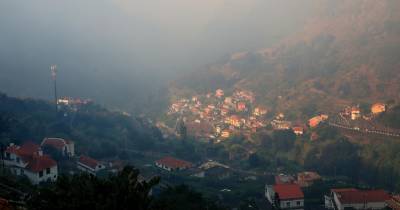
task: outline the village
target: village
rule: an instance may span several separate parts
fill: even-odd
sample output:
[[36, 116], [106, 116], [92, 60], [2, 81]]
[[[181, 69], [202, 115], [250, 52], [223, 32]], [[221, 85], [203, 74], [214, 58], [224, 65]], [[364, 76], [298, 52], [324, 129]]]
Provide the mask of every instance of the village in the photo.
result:
[[[213, 93], [209, 93], [205, 95], [195, 95], [190, 99], [184, 98], [172, 103], [166, 115], [170, 118], [175, 119], [176, 122], [170, 130], [175, 129], [177, 136], [182, 135], [182, 126], [185, 126], [184, 135], [190, 135], [197, 139], [211, 139], [213, 142], [218, 143], [226, 140], [233, 136], [238, 135], [244, 136], [247, 140], [251, 140], [251, 134], [265, 130], [291, 130], [297, 135], [302, 136], [306, 131], [310, 131], [310, 139], [314, 140], [319, 137], [312, 130], [322, 123], [326, 122], [330, 126], [348, 129], [356, 131], [365, 132], [400, 137], [400, 132], [396, 130], [387, 131], [389, 128], [380, 128], [372, 123], [373, 118], [386, 111], [387, 107], [384, 103], [377, 102], [371, 105], [369, 113], [363, 113], [358, 105], [349, 106], [343, 107], [342, 111], [338, 113], [321, 113], [305, 121], [301, 119], [288, 120], [284, 113], [271, 113], [271, 108], [256, 103], [255, 93], [247, 90], [235, 90], [232, 95], [226, 95], [223, 89], [218, 89]], [[164, 126], [159, 126], [160, 129], [165, 131]], [[164, 132], [171, 135], [171, 132]]]

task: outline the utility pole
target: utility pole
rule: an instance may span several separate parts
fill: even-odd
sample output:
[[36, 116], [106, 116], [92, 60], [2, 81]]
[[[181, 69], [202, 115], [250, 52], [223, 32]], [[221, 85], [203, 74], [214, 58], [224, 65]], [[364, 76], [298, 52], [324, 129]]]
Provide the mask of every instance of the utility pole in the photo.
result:
[[55, 108], [57, 114], [58, 111], [58, 104], [57, 87], [57, 82], [56, 78], [57, 74], [57, 65], [51, 65], [50, 67], [53, 81], [54, 83], [54, 92]]

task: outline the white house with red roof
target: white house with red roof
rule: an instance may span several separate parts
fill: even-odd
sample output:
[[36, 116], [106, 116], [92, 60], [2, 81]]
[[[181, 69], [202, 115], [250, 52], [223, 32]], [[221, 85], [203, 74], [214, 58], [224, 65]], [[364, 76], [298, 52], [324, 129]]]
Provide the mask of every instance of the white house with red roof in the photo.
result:
[[187, 169], [192, 167], [192, 163], [191, 163], [187, 161], [178, 159], [171, 157], [165, 157], [156, 161], [155, 160], [155, 165], [160, 168], [169, 171], [174, 171]]
[[268, 185], [266, 186], [265, 195], [269, 202], [274, 206], [280, 209], [284, 209], [303, 210], [304, 208], [304, 195], [299, 185], [290, 183], [288, 184], [276, 184], [272, 186]]
[[49, 181], [55, 181], [58, 177], [58, 173], [57, 162], [53, 160], [50, 156], [44, 155], [39, 145], [37, 145], [31, 142], [27, 142], [20, 146], [14, 144], [10, 144], [7, 148], [4, 153], [4, 162], [10, 169], [14, 174], [19, 175], [24, 175], [28, 177], [30, 181], [34, 184], [38, 184], [42, 182]]
[[63, 156], [73, 157], [75, 155], [74, 142], [69, 140], [67, 140], [60, 138], [44, 138], [41, 144], [41, 147], [45, 147], [48, 146], [60, 151]]
[[353, 188], [346, 188], [342, 189], [331, 189], [331, 196], [325, 196], [325, 204], [326, 208], [342, 210], [351, 208], [352, 209], [367, 209], [376, 210], [385, 209], [387, 205], [387, 201], [391, 199], [391, 197], [388, 193], [383, 190], [360, 190]]
[[99, 162], [99, 161], [87, 156], [83, 155], [81, 155], [77, 163], [77, 168], [82, 171], [94, 175], [99, 171], [105, 169], [105, 166]]

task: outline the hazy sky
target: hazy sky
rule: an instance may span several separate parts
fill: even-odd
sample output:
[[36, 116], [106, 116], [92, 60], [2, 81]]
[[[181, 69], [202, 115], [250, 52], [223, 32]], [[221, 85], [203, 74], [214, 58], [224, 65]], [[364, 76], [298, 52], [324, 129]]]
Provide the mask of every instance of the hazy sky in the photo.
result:
[[0, 0], [0, 90], [13, 95], [25, 96], [50, 97], [50, 80], [49, 68], [50, 64], [59, 64], [60, 95], [71, 95], [96, 98], [103, 102], [108, 100], [107, 96], [114, 96], [118, 93], [122, 93], [117, 100], [122, 101], [126, 99], [134, 100], [137, 95], [168, 80], [173, 79], [177, 72], [199, 69], [206, 64], [211, 63], [232, 52], [259, 49], [270, 45], [289, 32], [299, 27], [311, 9], [309, 0], [130, 0]]

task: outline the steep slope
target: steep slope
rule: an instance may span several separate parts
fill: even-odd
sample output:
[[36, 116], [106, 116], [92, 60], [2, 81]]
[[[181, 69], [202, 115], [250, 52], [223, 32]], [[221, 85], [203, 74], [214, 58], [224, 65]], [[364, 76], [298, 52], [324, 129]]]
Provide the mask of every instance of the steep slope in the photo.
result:
[[400, 2], [393, 0], [376, 1], [372, 0], [336, 1], [322, 0], [324, 1], [316, 1], [316, 15], [305, 24], [302, 30], [283, 40], [273, 48], [263, 49], [256, 52], [243, 52], [234, 54], [229, 58], [212, 66], [205, 72], [196, 73], [177, 82], [174, 87], [188, 87], [198, 91], [209, 91], [217, 87], [232, 89], [236, 88], [253, 90], [258, 96], [259, 102], [268, 104], [282, 110], [300, 110], [314, 103], [318, 110], [325, 111], [330, 110], [340, 104], [363, 103], [393, 99], [398, 100], [400, 96], [400, 34], [400, 14], [396, 11], [400, 10]]

